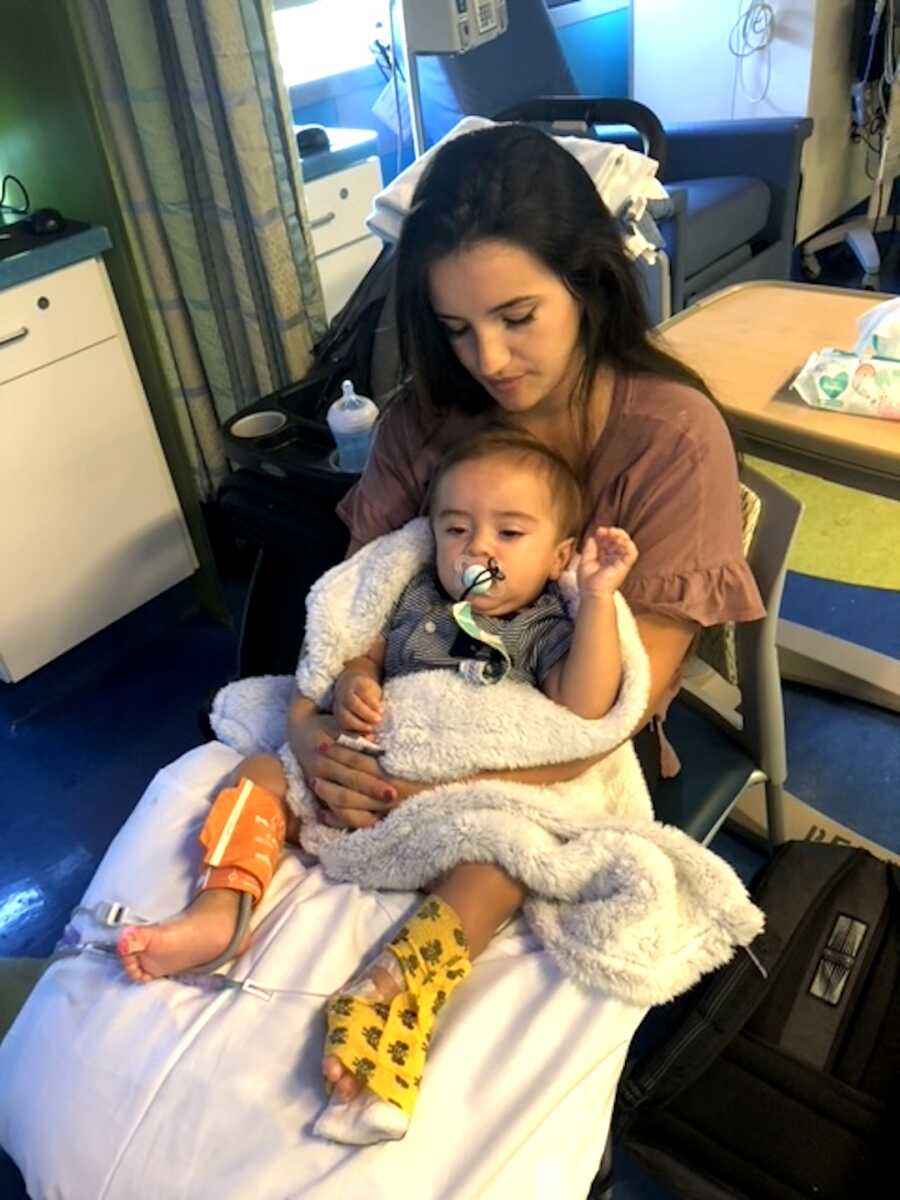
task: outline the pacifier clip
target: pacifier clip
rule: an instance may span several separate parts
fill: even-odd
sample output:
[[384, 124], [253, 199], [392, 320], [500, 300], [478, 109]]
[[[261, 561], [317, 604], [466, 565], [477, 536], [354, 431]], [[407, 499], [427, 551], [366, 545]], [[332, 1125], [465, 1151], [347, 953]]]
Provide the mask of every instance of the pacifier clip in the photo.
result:
[[456, 624], [469, 638], [486, 646], [500, 655], [502, 663], [472, 658], [463, 659], [459, 665], [459, 671], [469, 682], [484, 684], [496, 683], [507, 674], [512, 665], [510, 657], [501, 639], [478, 625], [469, 602], [462, 599], [451, 606], [451, 613]]

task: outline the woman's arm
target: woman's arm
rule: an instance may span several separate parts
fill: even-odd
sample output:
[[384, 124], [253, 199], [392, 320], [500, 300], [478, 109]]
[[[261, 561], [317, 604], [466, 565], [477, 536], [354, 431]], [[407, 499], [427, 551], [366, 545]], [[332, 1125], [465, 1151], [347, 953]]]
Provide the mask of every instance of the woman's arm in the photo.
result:
[[[397, 793], [383, 775], [375, 776], [371, 769], [375, 761], [371, 756], [356, 753], [337, 746], [336, 741], [340, 731], [333, 716], [319, 712], [314, 702], [296, 692], [289, 710], [287, 726], [287, 740], [308, 784], [322, 802], [335, 812], [348, 818], [325, 822], [356, 828], [373, 825], [393, 806]], [[329, 801], [328, 781], [335, 785], [340, 783], [345, 790], [341, 793], [344, 797], [352, 795], [353, 803], [344, 802], [336, 808]], [[338, 753], [349, 757], [350, 764], [357, 764], [355, 769], [351, 769], [337, 758]], [[324, 784], [324, 795], [318, 789]]]
[[[641, 640], [648, 657], [650, 672], [650, 690], [645, 710], [629, 736], [639, 731], [659, 708], [662, 700], [671, 687], [698, 629], [695, 623], [659, 615], [645, 614], [637, 616], [635, 620]], [[576, 777], [613, 751], [609, 751], [594, 757], [565, 763], [514, 770], [481, 772], [476, 778], [511, 780], [539, 785], [566, 782]]]
[[[388, 776], [381, 769], [376, 759], [333, 744], [320, 757], [316, 773], [315, 795], [333, 812], [335, 824], [357, 828], [375, 824], [381, 815], [421, 791], [433, 786]], [[649, 660], [650, 688], [647, 707], [631, 733], [640, 730], [655, 712], [674, 681], [698, 628], [695, 623], [660, 615], [644, 614], [636, 617], [636, 624]], [[500, 779], [536, 785], [550, 785], [569, 781], [603, 758], [606, 754], [571, 762], [513, 770], [485, 771], [472, 777], [478, 779]]]

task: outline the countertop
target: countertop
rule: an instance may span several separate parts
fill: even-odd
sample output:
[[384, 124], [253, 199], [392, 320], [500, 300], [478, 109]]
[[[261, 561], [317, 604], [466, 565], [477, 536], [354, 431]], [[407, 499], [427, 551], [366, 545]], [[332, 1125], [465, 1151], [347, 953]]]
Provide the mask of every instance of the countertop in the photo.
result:
[[[304, 181], [310, 182], [378, 154], [378, 138], [376, 132], [372, 130], [329, 127], [326, 131], [330, 144], [329, 148], [299, 158]], [[295, 132], [303, 126], [294, 125]]]
[[[0, 291], [4, 290], [81, 261], [95, 257], [110, 249], [112, 244], [107, 228], [67, 219], [65, 229], [56, 234], [38, 236], [31, 233], [26, 220], [6, 214], [0, 217]], [[378, 154], [378, 139], [375, 131], [361, 129], [327, 128], [330, 147], [299, 159], [304, 180], [308, 182], [328, 175]]]
[[20, 220], [0, 224], [0, 291], [87, 259], [96, 257], [112, 247], [107, 228], [69, 220], [65, 229], [56, 234], [38, 236], [31, 233], [24, 221]]

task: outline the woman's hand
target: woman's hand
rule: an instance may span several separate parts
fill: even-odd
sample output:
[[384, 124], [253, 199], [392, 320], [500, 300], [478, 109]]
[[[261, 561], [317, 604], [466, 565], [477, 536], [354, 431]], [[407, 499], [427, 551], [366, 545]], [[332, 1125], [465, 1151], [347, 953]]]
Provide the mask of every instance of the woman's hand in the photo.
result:
[[324, 823], [333, 827], [354, 829], [371, 827], [400, 804], [424, 789], [423, 785], [386, 775], [376, 757], [344, 747], [323, 738], [318, 747], [316, 776], [308, 777], [310, 787], [326, 810], [323, 816]]
[[290, 746], [308, 784], [325, 810], [324, 822], [334, 827], [362, 828], [372, 826], [397, 805], [423, 789], [421, 785], [387, 776], [373, 756], [337, 745], [338, 725], [334, 717], [316, 712], [313, 702], [296, 693], [290, 709], [287, 732]]

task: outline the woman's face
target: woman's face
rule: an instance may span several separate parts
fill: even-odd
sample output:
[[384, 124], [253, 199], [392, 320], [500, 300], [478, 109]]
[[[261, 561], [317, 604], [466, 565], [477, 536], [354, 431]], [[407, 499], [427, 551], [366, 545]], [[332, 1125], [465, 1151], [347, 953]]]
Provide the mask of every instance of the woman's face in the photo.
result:
[[547, 415], [567, 406], [580, 364], [579, 330], [581, 306], [562, 280], [526, 250], [506, 241], [481, 241], [438, 260], [429, 271], [429, 290], [432, 307], [461, 363], [503, 409], [511, 413], [540, 412]]

